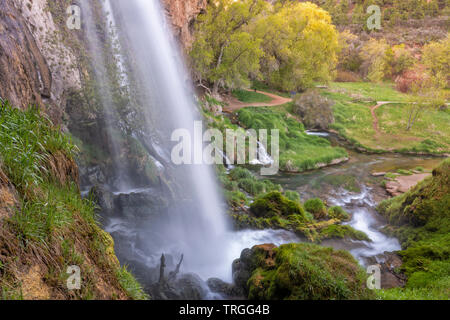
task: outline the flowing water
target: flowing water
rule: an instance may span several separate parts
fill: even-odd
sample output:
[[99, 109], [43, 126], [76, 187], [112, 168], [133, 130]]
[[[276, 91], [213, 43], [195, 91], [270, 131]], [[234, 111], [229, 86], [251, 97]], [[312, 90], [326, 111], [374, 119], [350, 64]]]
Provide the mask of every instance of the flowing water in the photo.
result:
[[[386, 191], [381, 187], [382, 177], [373, 177], [371, 173], [378, 172], [395, 171], [399, 169], [413, 169], [420, 166], [426, 169], [431, 170], [440, 163], [443, 159], [430, 157], [431, 158], [397, 155], [392, 154], [374, 155], [361, 154], [350, 151], [350, 161], [346, 163], [300, 174], [280, 174], [269, 178], [274, 182], [281, 184], [285, 189], [298, 191], [303, 201], [317, 197], [327, 201], [328, 206], [337, 205], [342, 207], [351, 214], [352, 219], [348, 224], [356, 229], [365, 232], [373, 242], [346, 240], [324, 240], [321, 245], [331, 246], [337, 249], [347, 249], [364, 265], [368, 262], [366, 258], [382, 254], [386, 251], [395, 251], [400, 249], [400, 245], [397, 239], [389, 237], [380, 231], [385, 226], [386, 222], [375, 210], [377, 204], [387, 196]], [[329, 137], [333, 144], [337, 143], [333, 136]], [[321, 136], [328, 136], [324, 132]]]

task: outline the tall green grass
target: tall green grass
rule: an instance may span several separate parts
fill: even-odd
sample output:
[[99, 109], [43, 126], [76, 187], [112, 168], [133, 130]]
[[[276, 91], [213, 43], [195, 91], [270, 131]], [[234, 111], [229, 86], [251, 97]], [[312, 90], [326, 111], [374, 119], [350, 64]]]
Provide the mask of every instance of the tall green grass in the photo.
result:
[[1, 164], [4, 171], [20, 191], [25, 191], [32, 186], [36, 187], [49, 179], [48, 169], [45, 164], [51, 153], [58, 151], [64, 152], [67, 157], [72, 158], [77, 150], [77, 149], [71, 142], [69, 137], [60, 133], [59, 129], [54, 127], [51, 122], [45, 115], [41, 115], [37, 108], [31, 108], [25, 111], [21, 111], [10, 106], [8, 102], [0, 104], [0, 136]]
[[[23, 111], [11, 107], [8, 102], [0, 102], [0, 165], [17, 191], [18, 204], [13, 215], [5, 219], [2, 227], [9, 228], [16, 236], [25, 249], [31, 244], [50, 250], [59, 244], [62, 252], [49, 252], [57, 255], [53, 264], [48, 265], [48, 273], [46, 277], [56, 286], [63, 284], [68, 274], [58, 272], [67, 264], [76, 264], [81, 266], [86, 282], [82, 291], [76, 294], [79, 299], [94, 299], [95, 278], [92, 264], [103, 265], [102, 260], [108, 254], [106, 244], [98, 244], [103, 232], [98, 226], [95, 202], [82, 198], [75, 180], [63, 185], [49, 173], [48, 162], [53, 154], [64, 154], [67, 159], [72, 160], [78, 150], [72, 143], [69, 136], [64, 134], [44, 115], [34, 108]], [[129, 272], [109, 262], [106, 266], [116, 278], [130, 298], [147, 298], [139, 284]], [[22, 299], [20, 284], [16, 284], [14, 279], [0, 278], [0, 299]], [[75, 241], [80, 242], [90, 248], [88, 252], [76, 252]], [[0, 262], [0, 274], [6, 274], [8, 267]], [[95, 261], [85, 261], [85, 255], [97, 257]], [[80, 234], [85, 237], [80, 240]], [[20, 261], [19, 255], [16, 259]]]

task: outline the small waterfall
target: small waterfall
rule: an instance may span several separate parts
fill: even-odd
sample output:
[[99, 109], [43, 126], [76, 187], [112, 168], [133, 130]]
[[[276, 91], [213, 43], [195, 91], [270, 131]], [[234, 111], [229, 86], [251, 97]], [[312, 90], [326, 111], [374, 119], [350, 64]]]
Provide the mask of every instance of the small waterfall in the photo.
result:
[[364, 184], [360, 193], [355, 194], [344, 191], [340, 193], [335, 197], [328, 199], [332, 204], [340, 206], [352, 213], [352, 220], [347, 224], [355, 229], [366, 233], [372, 241], [370, 242], [364, 242], [364, 246], [351, 249], [350, 250], [353, 256], [358, 259], [361, 264], [365, 264], [365, 258], [384, 253], [386, 251], [396, 251], [401, 249], [399, 241], [395, 238], [389, 237], [378, 230], [381, 228], [379, 221], [376, 220], [375, 210], [374, 208], [375, 204], [370, 195], [369, 189]]
[[[270, 165], [274, 163], [274, 161], [268, 152], [265, 146], [261, 141], [257, 140], [256, 139], [257, 147], [257, 155], [256, 153], [257, 158], [255, 159], [250, 159], [249, 163], [253, 165], [264, 165], [262, 166]], [[247, 135], [251, 136], [255, 134], [250, 131], [246, 131]]]
[[257, 143], [258, 148], [257, 149], [257, 159], [250, 160], [250, 162], [249, 163], [253, 165], [269, 165], [273, 164], [274, 160], [272, 158], [268, 153], [264, 145], [264, 144], [259, 141]]

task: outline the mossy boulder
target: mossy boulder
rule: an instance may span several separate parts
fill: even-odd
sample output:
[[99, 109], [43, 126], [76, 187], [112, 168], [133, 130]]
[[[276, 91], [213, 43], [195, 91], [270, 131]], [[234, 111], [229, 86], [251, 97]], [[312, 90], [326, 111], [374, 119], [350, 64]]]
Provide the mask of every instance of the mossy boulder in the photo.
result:
[[271, 192], [257, 199], [252, 203], [250, 207], [250, 211], [257, 217], [262, 217], [269, 218], [277, 216], [282, 216], [286, 217], [292, 215], [297, 215], [307, 220], [304, 210], [301, 206], [300, 203], [290, 200], [279, 192], [275, 191], [276, 192]]
[[373, 298], [373, 294], [366, 286], [367, 275], [352, 256], [347, 251], [337, 251], [331, 248], [327, 248], [312, 244], [295, 243], [283, 245], [277, 248], [273, 245], [263, 245], [244, 250], [240, 258], [233, 263], [233, 274], [236, 284], [244, 285], [244, 290], [247, 294], [249, 299], [258, 300], [292, 300], [367, 299]]
[[305, 202], [304, 205], [305, 210], [313, 215], [316, 220], [320, 220], [326, 218], [327, 214], [327, 209], [325, 205], [322, 200], [318, 198], [313, 198], [315, 199], [310, 199]]

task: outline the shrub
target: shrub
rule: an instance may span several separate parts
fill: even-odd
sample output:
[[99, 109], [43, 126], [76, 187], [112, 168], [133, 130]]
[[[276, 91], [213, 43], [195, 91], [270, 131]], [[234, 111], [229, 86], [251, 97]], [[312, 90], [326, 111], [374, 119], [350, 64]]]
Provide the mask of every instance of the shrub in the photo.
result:
[[299, 202], [301, 201], [299, 193], [295, 191], [293, 191], [287, 190], [289, 191], [285, 191], [284, 196], [285, 194], [285, 197], [292, 201]]
[[304, 93], [300, 95], [295, 95], [294, 102], [293, 111], [301, 117], [304, 125], [309, 128], [323, 130], [327, 130], [332, 123], [334, 123], [334, 119], [333, 112], [331, 108], [334, 104], [334, 102], [320, 95], [320, 93], [316, 90], [309, 90]]
[[313, 198], [315, 199], [310, 199], [305, 202], [304, 205], [305, 210], [313, 215], [316, 220], [324, 219], [327, 215], [327, 211], [326, 207], [321, 199], [317, 198]]

